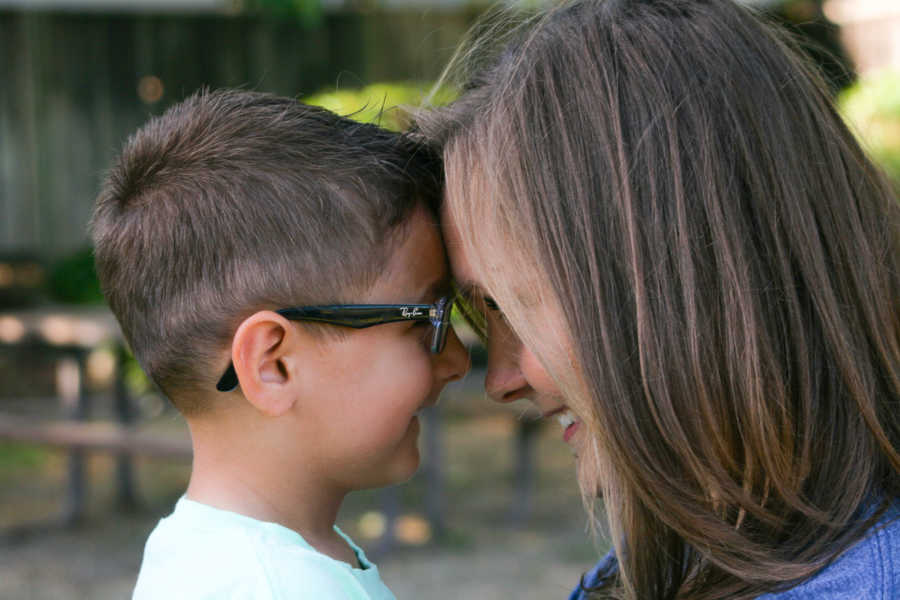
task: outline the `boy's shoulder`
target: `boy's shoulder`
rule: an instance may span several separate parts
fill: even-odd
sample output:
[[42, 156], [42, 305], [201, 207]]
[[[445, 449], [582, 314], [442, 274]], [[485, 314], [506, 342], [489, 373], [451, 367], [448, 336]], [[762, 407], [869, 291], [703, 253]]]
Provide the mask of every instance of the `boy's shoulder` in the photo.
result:
[[376, 566], [369, 564], [369, 569], [357, 569], [317, 552], [297, 533], [274, 523], [267, 523], [227, 511], [220, 510], [182, 498], [172, 515], [161, 520], [148, 539], [133, 600], [158, 600], [176, 597], [280, 600], [284, 598], [335, 600], [395, 600], [381, 581]]

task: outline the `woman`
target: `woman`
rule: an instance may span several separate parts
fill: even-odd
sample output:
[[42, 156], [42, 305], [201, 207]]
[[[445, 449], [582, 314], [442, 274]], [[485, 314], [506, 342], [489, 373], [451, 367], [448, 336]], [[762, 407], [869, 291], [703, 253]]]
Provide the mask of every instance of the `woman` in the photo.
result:
[[[483, 60], [456, 105], [421, 117], [421, 132], [443, 148], [447, 181], [444, 217], [447, 244], [456, 277], [484, 304], [491, 332], [489, 392], [500, 401], [529, 397], [546, 416], [560, 416], [577, 457], [578, 479], [587, 503], [602, 497], [615, 549], [575, 589], [572, 598], [684, 599], [745, 598], [900, 598], [900, 209], [892, 191], [836, 114], [821, 80], [780, 35], [729, 0], [583, 0], [551, 11], [505, 37], [500, 51]], [[497, 341], [497, 329], [516, 334]]]

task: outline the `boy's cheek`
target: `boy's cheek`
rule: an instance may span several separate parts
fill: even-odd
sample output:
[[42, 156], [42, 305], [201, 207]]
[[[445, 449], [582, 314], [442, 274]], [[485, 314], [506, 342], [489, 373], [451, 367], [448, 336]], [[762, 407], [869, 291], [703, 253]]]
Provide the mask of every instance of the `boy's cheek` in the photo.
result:
[[409, 478], [419, 466], [420, 458], [418, 447], [421, 424], [412, 416], [402, 419], [385, 419], [385, 414], [379, 419], [354, 419], [351, 428], [340, 427], [328, 436], [331, 457], [327, 461], [333, 465], [343, 465], [340, 469], [348, 487], [356, 489], [399, 483]]

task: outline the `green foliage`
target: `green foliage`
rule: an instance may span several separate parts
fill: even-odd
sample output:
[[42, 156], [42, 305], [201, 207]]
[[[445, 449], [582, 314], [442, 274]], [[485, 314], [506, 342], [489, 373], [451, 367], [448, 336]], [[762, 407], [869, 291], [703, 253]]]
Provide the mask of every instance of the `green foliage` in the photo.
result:
[[32, 445], [15, 442], [2, 442], [0, 445], [0, 480], [4, 476], [14, 474], [26, 469], [41, 467], [46, 461], [50, 453], [48, 449]]
[[[324, 107], [336, 113], [364, 123], [374, 123], [391, 130], [400, 131], [406, 128], [407, 124], [402, 106], [420, 106], [430, 92], [432, 84], [420, 82], [380, 82], [358, 89], [339, 89], [322, 91], [302, 99], [306, 103]], [[457, 92], [450, 88], [440, 88], [430, 100], [430, 104], [437, 106], [449, 103], [457, 96]]]
[[896, 184], [900, 187], [900, 71], [885, 70], [875, 75], [862, 78], [839, 96], [839, 105], [845, 117], [858, 134], [864, 146], [881, 165]]
[[320, 0], [244, 0], [244, 6], [251, 11], [256, 11], [264, 15], [279, 18], [296, 18], [303, 27], [315, 27], [320, 25], [322, 20], [322, 6]]
[[130, 352], [125, 352], [120, 358], [124, 382], [131, 396], [136, 397], [140, 396], [151, 390], [152, 384], [150, 380], [144, 372], [136, 359]]
[[103, 303], [103, 297], [94, 266], [93, 252], [91, 248], [85, 248], [77, 251], [56, 262], [51, 268], [47, 284], [50, 297], [57, 302], [80, 304]]

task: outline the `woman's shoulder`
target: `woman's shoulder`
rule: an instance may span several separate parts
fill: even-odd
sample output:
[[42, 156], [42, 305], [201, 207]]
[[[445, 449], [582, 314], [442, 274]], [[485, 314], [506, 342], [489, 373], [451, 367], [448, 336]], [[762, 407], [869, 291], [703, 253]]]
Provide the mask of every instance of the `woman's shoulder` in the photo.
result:
[[842, 600], [850, 598], [857, 600], [891, 600], [900, 598], [900, 501], [896, 501], [877, 524], [862, 539], [852, 546], [827, 567], [808, 580], [787, 591], [760, 596], [758, 600]]
[[612, 550], [603, 558], [589, 571], [583, 575], [581, 580], [570, 595], [569, 600], [585, 600], [588, 588], [595, 587], [608, 575], [614, 572], [617, 568], [617, 558]]
[[[900, 599], [900, 500], [896, 500], [885, 513], [878, 523], [869, 530], [865, 537], [852, 546], [827, 567], [806, 581], [786, 591], [759, 596], [757, 600], [877, 600], [891, 600]], [[583, 576], [582, 580], [571, 594], [569, 600], [582, 600], [586, 598], [585, 589], [596, 585], [605, 577], [614, 572], [617, 566], [615, 555], [611, 551]]]

